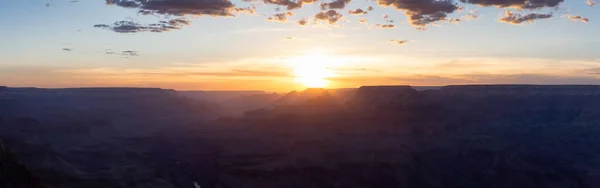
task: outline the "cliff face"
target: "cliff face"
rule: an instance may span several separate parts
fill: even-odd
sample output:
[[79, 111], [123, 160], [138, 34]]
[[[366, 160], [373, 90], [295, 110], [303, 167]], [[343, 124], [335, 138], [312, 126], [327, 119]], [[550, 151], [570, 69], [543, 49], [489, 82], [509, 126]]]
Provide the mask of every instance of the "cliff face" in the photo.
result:
[[42, 188], [44, 187], [40, 181], [32, 175], [26, 167], [18, 163], [12, 154], [7, 151], [4, 147], [1, 140], [0, 143], [0, 187], [5, 188]]

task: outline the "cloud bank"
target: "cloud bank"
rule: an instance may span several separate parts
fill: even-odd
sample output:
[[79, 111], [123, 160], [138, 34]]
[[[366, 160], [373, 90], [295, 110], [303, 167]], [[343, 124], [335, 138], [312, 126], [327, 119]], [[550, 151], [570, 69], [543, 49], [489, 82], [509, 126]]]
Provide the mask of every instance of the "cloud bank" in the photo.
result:
[[[276, 10], [280, 10], [280, 7], [289, 10], [284, 13], [279, 13], [269, 16], [265, 16], [267, 20], [285, 23], [289, 21], [288, 17], [294, 15], [294, 11], [302, 8], [310, 4], [315, 4], [317, 0], [241, 0], [245, 3], [251, 3], [251, 7], [238, 7], [230, 0], [106, 0], [106, 4], [136, 11], [141, 15], [152, 15], [168, 19], [154, 24], [142, 24], [132, 21], [118, 21], [111, 24], [98, 24], [93, 27], [107, 29], [119, 33], [156, 32], [163, 32], [181, 29], [190, 22], [178, 22], [178, 20], [186, 20], [199, 16], [224, 17], [235, 17], [242, 13], [256, 14], [257, 10], [256, 6], [276, 6]], [[479, 17], [479, 12], [471, 9], [466, 16], [450, 18], [451, 14], [463, 11], [465, 6], [493, 7], [505, 13], [498, 20], [505, 23], [518, 24], [530, 23], [543, 19], [551, 19], [565, 0], [376, 0], [377, 5], [402, 12], [406, 16], [408, 23], [419, 30], [423, 30], [429, 26], [440, 23], [458, 23]], [[324, 21], [329, 24], [336, 24], [345, 14], [352, 15], [362, 15], [374, 10], [374, 7], [349, 9], [344, 11], [352, 1], [348, 0], [324, 0], [318, 5], [322, 12], [313, 13], [315, 22]], [[590, 22], [586, 17], [567, 15], [572, 21]], [[593, 7], [597, 0], [579, 0]], [[294, 22], [303, 26], [308, 24], [308, 20], [302, 19]], [[538, 13], [533, 11], [547, 10], [548, 13]], [[365, 24], [367, 20], [358, 22]]]

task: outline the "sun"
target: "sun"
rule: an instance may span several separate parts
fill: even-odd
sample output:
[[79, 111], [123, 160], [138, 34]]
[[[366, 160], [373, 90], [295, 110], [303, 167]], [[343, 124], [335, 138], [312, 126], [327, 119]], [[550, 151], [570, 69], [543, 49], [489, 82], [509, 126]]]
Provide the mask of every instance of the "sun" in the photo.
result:
[[339, 63], [336, 58], [324, 55], [318, 54], [309, 54], [301, 56], [292, 58], [290, 62], [292, 66], [294, 73], [295, 77], [295, 81], [302, 84], [308, 88], [326, 88], [329, 84], [329, 78], [335, 76], [333, 71], [331, 69]]

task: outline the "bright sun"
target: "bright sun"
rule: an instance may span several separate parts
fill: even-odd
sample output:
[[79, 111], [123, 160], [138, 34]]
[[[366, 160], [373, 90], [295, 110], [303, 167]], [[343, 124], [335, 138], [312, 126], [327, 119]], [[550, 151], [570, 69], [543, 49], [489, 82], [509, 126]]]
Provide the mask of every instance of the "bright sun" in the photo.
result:
[[330, 69], [335, 66], [339, 63], [335, 58], [323, 55], [317, 54], [311, 54], [298, 57], [291, 59], [291, 63], [296, 77], [295, 81], [300, 83], [309, 88], [323, 88], [328, 86], [329, 82], [328, 78], [334, 77], [334, 73]]

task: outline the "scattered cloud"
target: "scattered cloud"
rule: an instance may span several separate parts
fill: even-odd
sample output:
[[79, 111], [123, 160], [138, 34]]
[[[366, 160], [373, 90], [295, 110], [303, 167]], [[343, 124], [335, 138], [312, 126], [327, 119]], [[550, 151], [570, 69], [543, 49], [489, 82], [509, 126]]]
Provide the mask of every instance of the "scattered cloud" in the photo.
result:
[[106, 0], [106, 5], [114, 5], [126, 8], [139, 9], [139, 12], [145, 15], [152, 14], [179, 16], [191, 15], [198, 16], [206, 15], [213, 16], [233, 16], [232, 12], [235, 11], [235, 5], [231, 1], [227, 0], [162, 0], [158, 1], [154, 0]]
[[588, 23], [589, 21], [589, 19], [585, 17], [573, 15], [568, 15], [568, 18], [575, 22], [580, 21], [584, 23]]
[[138, 52], [136, 51], [131, 50], [127, 50], [125, 51], [121, 51], [120, 55], [125, 56], [138, 56]]
[[462, 20], [459, 18], [452, 18], [447, 20], [449, 21], [447, 22], [452, 23], [460, 23]]
[[285, 23], [288, 21], [288, 16], [294, 16], [294, 13], [292, 12], [287, 12], [283, 13], [279, 13], [267, 18], [267, 20], [272, 21], [280, 22]]
[[351, 0], [333, 0], [333, 1], [328, 3], [324, 3], [320, 4], [320, 6], [322, 10], [335, 9], [344, 9], [347, 4], [351, 2]]
[[404, 11], [409, 20], [410, 24], [421, 27], [427, 26], [427, 25], [438, 21], [445, 20], [448, 14], [452, 13], [459, 8], [454, 1], [450, 0], [384, 0], [377, 0], [379, 5], [388, 7], [389, 6], [393, 7], [399, 10]]
[[99, 24], [93, 26], [99, 28], [107, 29], [119, 33], [127, 33], [150, 32], [159, 32], [157, 33], [180, 29], [185, 26], [191, 24], [188, 20], [177, 18], [179, 19], [174, 19], [166, 21], [160, 21], [159, 23], [151, 24], [144, 25], [133, 21], [117, 21], [111, 25], [103, 24]]
[[[462, 12], [470, 5], [476, 5], [484, 7], [509, 8], [528, 11], [554, 8], [558, 8], [565, 0], [376, 0], [378, 5], [384, 7], [392, 7], [404, 13], [411, 25], [420, 30], [424, 30], [429, 26], [442, 21], [453, 23], [458, 23], [478, 18], [480, 13], [476, 10], [470, 10], [467, 14], [460, 17], [449, 18], [449, 15], [455, 12]], [[236, 7], [231, 0], [105, 0], [106, 4], [136, 10], [142, 15], [156, 15], [176, 20], [198, 16], [233, 17], [243, 13], [250, 14], [257, 14], [256, 4], [274, 5], [284, 7], [288, 10], [294, 10], [302, 8], [305, 4], [315, 4], [317, 0], [242, 0], [242, 2], [251, 3], [252, 7]], [[180, 29], [187, 24], [172, 24], [163, 22], [145, 25], [131, 21], [118, 21], [111, 25], [101, 24], [95, 26], [99, 28], [109, 29], [120, 33], [155, 32], [162, 32]], [[337, 23], [343, 17], [342, 13], [334, 10], [346, 8], [352, 0], [327, 0], [319, 4], [323, 12], [316, 13], [314, 22], [325, 21], [331, 24]], [[537, 13], [515, 13], [511, 11], [507, 11], [500, 21], [515, 24], [520, 24], [528, 22], [533, 22], [539, 19], [548, 19], [554, 16], [550, 13], [545, 14]], [[285, 22], [289, 21], [288, 17], [294, 14], [290, 12], [274, 14], [266, 19], [277, 22]], [[366, 8], [360, 8], [348, 10], [347, 15], [363, 15], [375, 9], [371, 5]], [[305, 25], [309, 22], [305, 19], [297, 21], [298, 25]], [[597, 0], [586, 0], [590, 6], [594, 6]], [[393, 20], [388, 20], [389, 16], [385, 14], [384, 18], [388, 24]], [[576, 20], [585, 22], [584, 18]], [[281, 10], [277, 6], [276, 11]]]
[[[293, 10], [301, 8], [304, 4], [311, 4], [317, 1], [315, 0], [301, 0], [297, 1], [289, 0], [263, 0], [262, 2], [266, 4], [271, 4], [285, 6], [287, 10]], [[253, 1], [251, 0], [246, 0], [249, 1]]]
[[592, 7], [594, 7], [596, 4], [597, 3], [596, 0], [587, 0], [587, 4]]
[[399, 40], [393, 39], [389, 41], [394, 42], [392, 43], [396, 44], [400, 45], [405, 44], [409, 42], [408, 40]]
[[556, 7], [561, 3], [565, 1], [563, 0], [461, 0], [461, 2], [470, 4], [474, 4], [486, 7], [489, 6], [493, 6], [501, 8], [508, 8], [508, 7], [520, 9], [536, 9], [548, 7]]
[[338, 21], [343, 17], [341, 14], [334, 10], [328, 10], [330, 11], [322, 12], [321, 12], [315, 15], [315, 18], [317, 21], [320, 20], [326, 21], [330, 24], [334, 24]]
[[375, 27], [386, 29], [391, 29], [396, 27], [392, 24], [376, 24]]
[[109, 49], [105, 49], [105, 51], [104, 53], [108, 55], [118, 55], [126, 57], [133, 56], [137, 56], [139, 55], [138, 51], [130, 50], [125, 50], [118, 53]]
[[234, 7], [233, 12], [242, 13], [250, 14], [251, 15], [256, 14], [256, 7], [252, 6], [254, 7], [237, 8], [235, 8]]
[[504, 16], [500, 18], [500, 21], [503, 22], [514, 24], [521, 24], [525, 22], [525, 23], [534, 22], [539, 19], [548, 19], [554, 17], [552, 16], [554, 15], [550, 14], [530, 13], [525, 15], [522, 15], [518, 13], [515, 13], [509, 10], [507, 10]]
[[365, 19], [359, 19], [358, 21], [359, 23], [368, 24], [368, 21]]
[[349, 10], [349, 14], [357, 15], [361, 15], [369, 13], [368, 12], [363, 10], [359, 8], [355, 10]]
[[72, 51], [72, 49], [70, 48], [63, 48], [62, 51]]
[[309, 21], [305, 18], [303, 18], [297, 21], [298, 24], [303, 26], [307, 24], [308, 22]]

